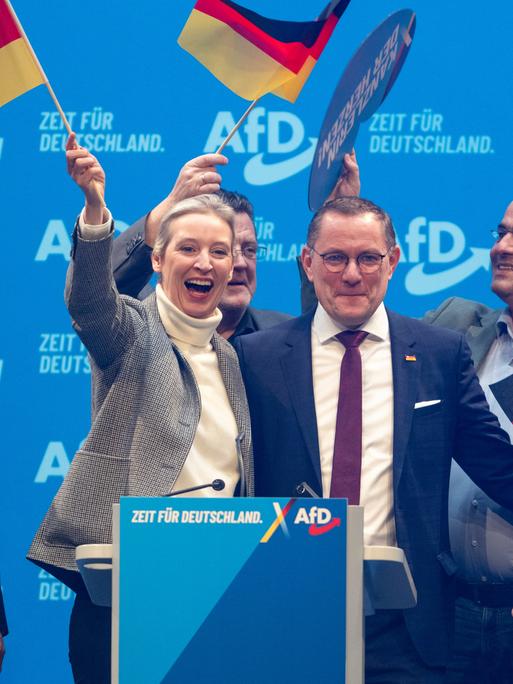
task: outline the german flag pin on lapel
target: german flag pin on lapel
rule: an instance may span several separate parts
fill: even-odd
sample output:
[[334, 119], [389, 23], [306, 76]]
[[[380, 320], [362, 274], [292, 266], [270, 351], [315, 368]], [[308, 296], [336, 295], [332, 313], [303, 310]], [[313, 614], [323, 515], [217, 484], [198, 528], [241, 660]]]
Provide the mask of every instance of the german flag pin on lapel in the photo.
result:
[[406, 355], [408, 354], [404, 355], [404, 360], [410, 362], [415, 362], [417, 359], [415, 355]]

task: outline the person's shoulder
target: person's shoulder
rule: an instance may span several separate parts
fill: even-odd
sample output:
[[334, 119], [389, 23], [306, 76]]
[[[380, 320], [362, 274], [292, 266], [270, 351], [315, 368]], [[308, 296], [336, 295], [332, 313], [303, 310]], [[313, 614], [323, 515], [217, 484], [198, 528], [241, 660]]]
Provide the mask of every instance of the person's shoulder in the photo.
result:
[[437, 343], [444, 344], [450, 343], [451, 341], [459, 345], [463, 336], [461, 331], [447, 327], [438, 326], [426, 321], [402, 315], [387, 309], [392, 334], [402, 336], [407, 335], [411, 335], [416, 342], [420, 342], [428, 347]]
[[236, 348], [239, 345], [249, 349], [264, 349], [270, 344], [275, 346], [283, 342], [292, 334], [310, 330], [312, 314], [308, 314], [296, 317], [282, 315], [282, 319], [269, 327], [260, 329], [250, 334], [242, 335], [237, 338]]
[[132, 319], [140, 325], [144, 327], [152, 328], [156, 325], [161, 325], [160, 318], [158, 312], [156, 300], [156, 294], [154, 290], [150, 295], [143, 300], [127, 295], [121, 294], [120, 298], [125, 304], [128, 312]]
[[140, 313], [142, 316], [153, 315], [156, 311], [156, 294], [154, 290], [143, 301], [130, 295], [120, 294], [121, 300], [129, 307]]
[[212, 339], [212, 344], [217, 353], [234, 360], [238, 359], [234, 348], [232, 344], [226, 340], [223, 336], [216, 332], [214, 332]]
[[494, 309], [479, 302], [458, 297], [450, 297], [443, 302], [435, 309], [427, 312], [423, 318], [423, 321], [431, 325], [445, 327], [464, 332], [472, 325], [477, 324], [482, 318], [499, 310]]
[[250, 306], [248, 309], [258, 331], [267, 329], [285, 321], [289, 320], [293, 317], [288, 314], [273, 310], [268, 310], [256, 309]]

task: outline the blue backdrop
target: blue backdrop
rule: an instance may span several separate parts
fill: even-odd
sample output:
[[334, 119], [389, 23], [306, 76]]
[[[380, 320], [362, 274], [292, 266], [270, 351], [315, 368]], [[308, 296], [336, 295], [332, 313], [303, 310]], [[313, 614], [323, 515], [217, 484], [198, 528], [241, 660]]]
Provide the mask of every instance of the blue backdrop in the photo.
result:
[[[0, 209], [2, 236], [1, 271], [5, 286], [3, 324], [0, 340], [1, 490], [0, 568], [11, 629], [2, 681], [13, 684], [71, 682], [67, 661], [67, 620], [71, 602], [69, 590], [24, 560], [26, 549], [89, 425], [89, 367], [84, 349], [72, 331], [62, 295], [74, 219], [81, 206], [81, 194], [66, 176], [64, 154], [65, 132], [45, 88], [41, 86], [0, 109]], [[404, 313], [417, 315], [455, 293], [495, 304], [489, 289], [488, 253], [491, 243], [489, 229], [497, 224], [512, 194], [512, 161], [511, 9], [499, 0], [461, 2], [417, 0], [410, 7], [417, 12], [417, 30], [408, 61], [382, 109], [360, 131], [356, 148], [362, 172], [362, 194], [390, 209], [404, 254], [389, 290], [388, 305]], [[121, 228], [141, 216], [167, 193], [181, 165], [192, 156], [214, 149], [248, 105], [226, 89], [175, 43], [192, 6], [192, 0], [138, 4], [118, 1], [13, 0], [19, 16], [74, 128], [107, 169], [107, 202]], [[389, 14], [405, 6], [391, 0], [353, 0], [295, 105], [266, 95], [226, 150], [231, 162], [224, 173], [225, 186], [246, 193], [255, 203], [259, 241], [269, 245], [269, 260], [260, 264], [256, 306], [299, 313], [299, 294], [295, 258], [301, 248], [309, 215], [307, 200], [309, 165], [325, 111], [344, 67], [365, 36]], [[246, 0], [245, 5], [270, 17], [309, 20], [322, 9], [325, 0]]]

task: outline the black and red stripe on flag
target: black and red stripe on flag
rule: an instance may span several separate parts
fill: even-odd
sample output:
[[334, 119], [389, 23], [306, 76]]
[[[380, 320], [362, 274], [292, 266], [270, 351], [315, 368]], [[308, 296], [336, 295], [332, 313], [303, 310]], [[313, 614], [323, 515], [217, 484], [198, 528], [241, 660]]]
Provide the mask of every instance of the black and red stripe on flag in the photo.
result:
[[287, 45], [285, 66], [297, 73], [309, 55], [317, 59], [331, 34], [338, 20], [351, 0], [334, 0], [326, 6], [318, 19], [304, 22], [269, 19], [230, 0], [198, 0], [195, 5], [195, 9], [229, 25], [235, 31], [271, 56], [279, 62], [284, 63], [280, 56], [283, 47]]

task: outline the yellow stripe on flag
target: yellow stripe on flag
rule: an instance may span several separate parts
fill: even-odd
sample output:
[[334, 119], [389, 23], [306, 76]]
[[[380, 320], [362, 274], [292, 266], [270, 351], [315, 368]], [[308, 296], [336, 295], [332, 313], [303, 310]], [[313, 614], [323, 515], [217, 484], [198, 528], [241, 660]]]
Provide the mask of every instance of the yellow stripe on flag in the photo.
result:
[[309, 77], [315, 65], [317, 60], [310, 56], [308, 56], [305, 63], [297, 75], [276, 89], [272, 91], [274, 94], [293, 103], [295, 102], [305, 83]]
[[29, 90], [43, 83], [43, 78], [34, 61], [27, 45], [22, 37], [9, 43], [0, 49], [0, 107]]
[[[225, 85], [241, 97], [250, 100], [254, 100], [269, 92], [275, 90], [297, 75], [277, 62], [224, 23], [199, 11], [193, 10], [178, 39], [179, 45], [191, 54], [220, 80]], [[216, 43], [223, 47], [218, 52], [215, 48]], [[204, 39], [208, 35], [208, 41]]]

